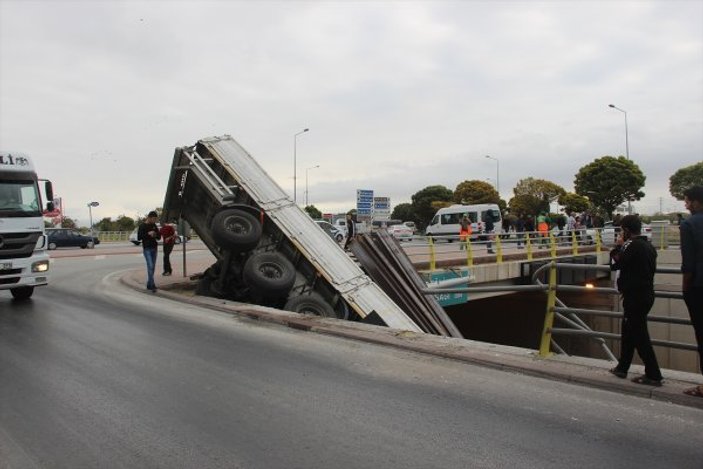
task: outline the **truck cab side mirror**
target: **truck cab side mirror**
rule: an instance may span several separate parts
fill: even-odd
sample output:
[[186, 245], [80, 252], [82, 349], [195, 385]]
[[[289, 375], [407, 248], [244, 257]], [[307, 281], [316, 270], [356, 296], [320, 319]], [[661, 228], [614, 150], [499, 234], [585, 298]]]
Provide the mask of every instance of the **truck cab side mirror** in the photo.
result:
[[54, 205], [53, 201], [54, 197], [53, 193], [53, 189], [52, 185], [50, 181], [45, 181], [45, 192], [47, 199], [47, 211], [52, 212], [54, 211]]

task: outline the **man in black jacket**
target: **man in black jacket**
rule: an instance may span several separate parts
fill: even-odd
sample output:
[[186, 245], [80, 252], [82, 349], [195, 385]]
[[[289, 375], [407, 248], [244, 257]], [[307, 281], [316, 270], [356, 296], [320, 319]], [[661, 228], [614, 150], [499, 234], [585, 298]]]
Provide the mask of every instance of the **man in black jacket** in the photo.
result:
[[137, 239], [141, 241], [143, 249], [143, 254], [145, 258], [147, 267], [147, 289], [153, 292], [157, 292], [154, 280], [154, 273], [156, 264], [158, 245], [157, 241], [160, 239], [160, 231], [156, 224], [158, 214], [154, 211], [149, 212], [145, 221], [139, 225]]
[[616, 247], [611, 252], [611, 269], [621, 271], [616, 283], [623, 299], [624, 316], [621, 329], [621, 351], [618, 365], [609, 372], [620, 378], [626, 377], [636, 349], [644, 364], [646, 373], [631, 380], [636, 383], [657, 386], [662, 385], [662, 377], [650, 338], [647, 325], [647, 316], [654, 302], [654, 278], [657, 254], [654, 248], [645, 236], [641, 236], [641, 220], [635, 215], [627, 215], [621, 219], [621, 234]]
[[[692, 186], [683, 192], [686, 208], [690, 210], [691, 216], [680, 222], [680, 232], [682, 263], [681, 269], [683, 274], [682, 291], [689, 312], [696, 337], [699, 357], [699, 365], [703, 374], [703, 186]], [[684, 390], [687, 395], [703, 397], [703, 384]]]

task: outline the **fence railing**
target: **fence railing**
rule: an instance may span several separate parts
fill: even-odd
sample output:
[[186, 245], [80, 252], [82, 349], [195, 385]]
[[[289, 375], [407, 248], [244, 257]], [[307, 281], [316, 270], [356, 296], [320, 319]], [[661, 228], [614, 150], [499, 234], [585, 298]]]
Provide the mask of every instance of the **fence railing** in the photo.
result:
[[[505, 292], [511, 293], [537, 291], [544, 291], [547, 295], [546, 310], [542, 333], [540, 338], [539, 355], [545, 357], [550, 355], [552, 349], [561, 354], [567, 354], [552, 337], [562, 335], [580, 336], [590, 338], [596, 341], [610, 360], [617, 361], [616, 357], [607, 345], [605, 339], [620, 340], [620, 334], [592, 330], [580, 316], [601, 316], [619, 319], [623, 318], [623, 312], [568, 307], [557, 295], [558, 292], [581, 292], [592, 294], [619, 295], [618, 291], [614, 288], [568, 285], [557, 284], [557, 269], [565, 269], [610, 272], [610, 267], [605, 265], [561, 263], [552, 261], [536, 269], [532, 276], [533, 284], [529, 285], [474, 286], [466, 287], [436, 288], [429, 287], [422, 290], [424, 294], [465, 293]], [[655, 313], [648, 316], [648, 321], [679, 326], [691, 326], [691, 321], [687, 319], [663, 316]], [[696, 344], [654, 339], [652, 345], [676, 349], [696, 351]], [[681, 292], [655, 291], [655, 297], [684, 300]], [[655, 272], [665, 274], [680, 274], [680, 269], [659, 267]], [[556, 319], [568, 327], [553, 327]], [[546, 284], [540, 279], [544, 274], [547, 278]]]

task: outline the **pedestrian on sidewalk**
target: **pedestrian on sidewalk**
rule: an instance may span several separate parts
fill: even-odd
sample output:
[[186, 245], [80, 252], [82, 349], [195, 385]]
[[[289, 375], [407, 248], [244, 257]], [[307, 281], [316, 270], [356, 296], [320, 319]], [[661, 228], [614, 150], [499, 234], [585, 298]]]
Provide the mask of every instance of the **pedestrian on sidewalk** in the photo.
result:
[[[687, 208], [690, 212], [691, 216], [680, 222], [680, 245], [682, 261], [681, 269], [683, 274], [682, 289], [684, 300], [687, 306], [696, 337], [699, 356], [699, 364], [703, 374], [703, 186], [694, 186], [684, 191], [684, 200]], [[703, 384], [683, 391], [688, 395], [703, 397]]]
[[351, 213], [347, 213], [346, 217], [346, 221], [347, 237], [344, 246], [344, 250], [348, 250], [348, 247], [352, 240], [355, 236], [356, 232], [355, 222], [354, 221]]
[[173, 224], [167, 223], [160, 228], [160, 234], [163, 241], [163, 275], [168, 276], [172, 275], [172, 268], [170, 260], [170, 255], [174, 247], [176, 239], [176, 231]]
[[460, 230], [459, 234], [460, 240], [460, 250], [466, 249], [467, 244], [467, 240], [472, 233], [472, 228], [471, 221], [466, 213], [464, 214], [460, 222]]
[[626, 378], [635, 352], [637, 351], [645, 366], [645, 374], [631, 379], [635, 383], [661, 387], [662, 377], [648, 331], [647, 317], [654, 302], [654, 276], [656, 268], [657, 252], [645, 236], [641, 235], [641, 220], [635, 215], [627, 215], [621, 219], [621, 234], [615, 247], [611, 252], [611, 269], [621, 271], [616, 284], [622, 296], [624, 315], [621, 328], [621, 343], [620, 358], [617, 366], [609, 371], [619, 378]]
[[493, 234], [495, 229], [493, 216], [492, 211], [488, 210], [483, 214], [484, 232], [484, 236], [483, 238], [486, 242], [487, 254], [493, 254], [492, 244]]
[[157, 259], [158, 245], [157, 241], [161, 238], [160, 233], [156, 223], [158, 216], [157, 211], [150, 211], [147, 216], [144, 222], [139, 225], [137, 239], [141, 242], [146, 263], [147, 269], [147, 289], [153, 292], [157, 290], [154, 280], [154, 273]]
[[526, 219], [523, 214], [519, 214], [515, 222], [515, 228], [517, 240], [517, 249], [523, 249], [523, 244], [524, 234], [526, 223]]

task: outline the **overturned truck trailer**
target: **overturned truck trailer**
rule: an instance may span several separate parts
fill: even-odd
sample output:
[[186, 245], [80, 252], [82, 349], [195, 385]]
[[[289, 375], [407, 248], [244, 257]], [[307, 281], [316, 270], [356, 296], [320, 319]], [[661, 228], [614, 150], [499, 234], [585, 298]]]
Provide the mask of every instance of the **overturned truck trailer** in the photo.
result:
[[205, 273], [198, 286], [198, 293], [207, 295], [280, 308], [291, 311], [347, 319], [361, 318], [400, 329], [421, 332], [420, 328], [389, 298], [305, 212], [294, 203], [253, 158], [232, 137], [226, 136], [201, 139], [192, 147], [176, 148], [164, 203], [163, 220], [185, 219], [218, 260]]

